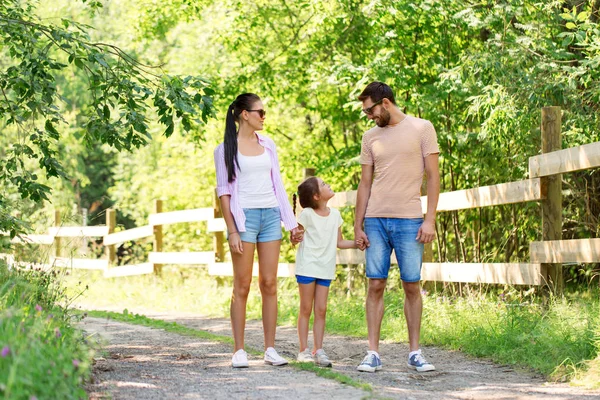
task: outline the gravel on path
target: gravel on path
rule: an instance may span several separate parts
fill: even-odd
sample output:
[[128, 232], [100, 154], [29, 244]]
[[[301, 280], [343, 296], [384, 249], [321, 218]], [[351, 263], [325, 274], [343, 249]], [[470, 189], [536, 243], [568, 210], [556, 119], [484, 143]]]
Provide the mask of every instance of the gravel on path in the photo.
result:
[[[333, 363], [333, 370], [359, 381], [371, 384], [373, 388], [372, 396], [396, 399], [512, 399], [535, 400], [548, 399], [557, 400], [576, 399], [581, 400], [600, 399], [600, 390], [590, 391], [563, 384], [549, 383], [541, 375], [465, 355], [459, 352], [429, 346], [423, 348], [424, 355], [436, 366], [436, 372], [418, 373], [406, 365], [408, 347], [406, 343], [381, 343], [380, 352], [384, 369], [375, 373], [360, 373], [355, 369], [366, 353], [367, 340], [326, 334], [324, 348]], [[261, 366], [262, 360], [253, 359], [249, 369], [241, 373], [230, 368], [232, 348], [228, 345], [216, 344], [215, 352], [199, 350], [197, 362], [202, 365], [210, 365], [209, 370], [218, 376], [228, 376], [239, 380], [241, 376], [261, 375], [263, 371], [274, 372], [273, 368]], [[191, 328], [231, 337], [229, 319], [211, 318], [188, 313], [165, 313], [130, 309], [129, 312], [138, 313], [149, 317], [177, 323]], [[298, 351], [296, 328], [291, 326], [278, 327], [276, 348], [281, 355], [294, 361]], [[263, 350], [262, 325], [260, 321], [248, 321], [246, 325], [246, 345], [257, 350]], [[353, 395], [336, 391], [351, 388], [331, 381], [332, 388], [329, 392], [329, 386], [322, 386], [326, 397], [350, 399], [369, 396], [369, 392], [363, 392], [352, 389]], [[322, 379], [313, 374], [286, 367], [285, 372], [292, 382], [303, 382], [302, 374], [309, 374], [315, 382], [311, 388], [321, 391]], [[141, 337], [132, 337], [135, 346], [154, 352], [153, 343]], [[170, 356], [188, 351], [185, 346], [171, 345]], [[260, 389], [261, 397], [275, 395], [268, 385]], [[293, 398], [313, 398], [314, 394], [298, 392]], [[271, 384], [291, 390], [284, 378], [281, 382]], [[258, 393], [249, 386], [248, 398], [252, 398]], [[119, 311], [123, 310], [103, 308], [108, 311]], [[200, 341], [188, 339], [195, 343]]]

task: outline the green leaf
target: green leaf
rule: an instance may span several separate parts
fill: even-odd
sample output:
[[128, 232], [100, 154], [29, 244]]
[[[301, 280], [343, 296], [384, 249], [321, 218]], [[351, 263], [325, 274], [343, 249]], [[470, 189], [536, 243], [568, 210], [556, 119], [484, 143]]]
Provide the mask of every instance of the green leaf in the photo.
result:
[[589, 13], [585, 11], [583, 11], [577, 15], [577, 20], [581, 22], [586, 21], [589, 17]]
[[576, 29], [577, 27], [577, 25], [575, 23], [571, 22], [567, 22], [565, 26], [566, 26], [567, 29]]
[[60, 136], [59, 133], [54, 127], [50, 120], [46, 120], [45, 125], [45, 130], [53, 139], [58, 140]]
[[174, 130], [174, 123], [171, 122], [171, 123], [167, 125], [167, 127], [164, 132], [164, 134], [166, 137], [170, 137], [173, 134]]

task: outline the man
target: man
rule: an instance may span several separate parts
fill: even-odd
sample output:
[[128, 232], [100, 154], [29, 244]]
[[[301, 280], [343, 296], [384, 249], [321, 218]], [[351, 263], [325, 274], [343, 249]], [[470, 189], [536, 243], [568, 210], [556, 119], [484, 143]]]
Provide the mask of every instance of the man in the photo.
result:
[[[387, 280], [392, 249], [396, 253], [405, 297], [404, 309], [408, 330], [410, 352], [407, 365], [421, 372], [436, 370], [434, 366], [425, 360], [419, 347], [419, 341], [422, 310], [420, 283], [424, 243], [430, 243], [435, 237], [435, 217], [440, 188], [438, 161], [439, 149], [435, 130], [431, 122], [404, 114], [396, 104], [392, 90], [388, 85], [380, 82], [373, 82], [366, 87], [359, 97], [362, 102], [363, 112], [378, 125], [363, 135], [360, 159], [362, 171], [357, 197], [355, 227], [355, 240], [359, 248], [366, 249], [366, 274], [369, 279], [368, 295], [366, 301], [366, 313], [368, 329], [369, 351], [357, 369], [366, 372], [375, 372], [383, 367], [378, 353], [381, 325], [384, 309], [383, 296]], [[421, 206], [420, 193], [424, 171], [427, 175], [427, 212], [424, 220]]]

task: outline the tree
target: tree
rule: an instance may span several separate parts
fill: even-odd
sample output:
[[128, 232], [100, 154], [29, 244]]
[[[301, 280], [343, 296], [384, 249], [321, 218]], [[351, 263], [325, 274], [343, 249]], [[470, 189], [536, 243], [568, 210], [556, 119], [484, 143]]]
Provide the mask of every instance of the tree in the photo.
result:
[[[62, 129], [65, 125], [64, 106], [68, 104], [57, 82], [57, 75], [68, 68], [75, 68], [75, 73], [85, 77], [83, 91], [89, 95], [89, 103], [81, 109], [78, 118], [82, 127], [82, 140], [89, 146], [107, 144], [120, 151], [129, 151], [144, 145], [151, 139], [148, 129], [148, 122], [152, 114], [158, 116], [158, 121], [165, 126], [164, 136], [171, 136], [177, 123], [199, 140], [202, 136], [197, 127], [213, 116], [212, 97], [213, 92], [207, 80], [197, 76], [180, 77], [165, 74], [161, 68], [143, 64], [117, 46], [91, 40], [87, 31], [92, 27], [62, 18], [59, 25], [42, 21], [36, 14], [35, 1], [6, 0], [0, 3], [0, 34], [3, 65], [0, 71], [0, 121], [5, 125], [3, 129], [15, 132], [18, 139], [6, 149], [0, 150], [3, 160], [0, 166], [0, 181], [2, 185], [15, 187], [22, 198], [40, 202], [48, 199], [51, 188], [39, 182], [37, 174], [27, 168], [26, 159], [36, 160], [47, 177], [66, 177], [64, 169], [56, 157]], [[4, 193], [0, 193], [0, 231], [8, 231], [12, 237], [23, 229], [23, 224], [11, 215]], [[87, 3], [92, 14], [102, 6], [99, 1], [91, 1]]]

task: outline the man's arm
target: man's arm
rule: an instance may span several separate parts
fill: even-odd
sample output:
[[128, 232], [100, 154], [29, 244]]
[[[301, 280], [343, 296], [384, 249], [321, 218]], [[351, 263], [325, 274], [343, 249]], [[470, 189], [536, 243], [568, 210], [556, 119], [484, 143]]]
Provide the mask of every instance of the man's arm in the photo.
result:
[[363, 225], [367, 206], [371, 191], [373, 178], [374, 166], [372, 165], [362, 164], [361, 179], [358, 187], [355, 211], [355, 221], [354, 225], [355, 237], [355, 241], [359, 249], [363, 250], [370, 245], [368, 238], [363, 229]]
[[439, 198], [440, 190], [439, 157], [439, 153], [427, 155], [424, 160], [425, 164], [425, 171], [427, 175], [427, 212], [424, 221], [417, 234], [417, 240], [423, 243], [429, 243], [433, 241], [435, 237], [435, 222], [437, 206]]

